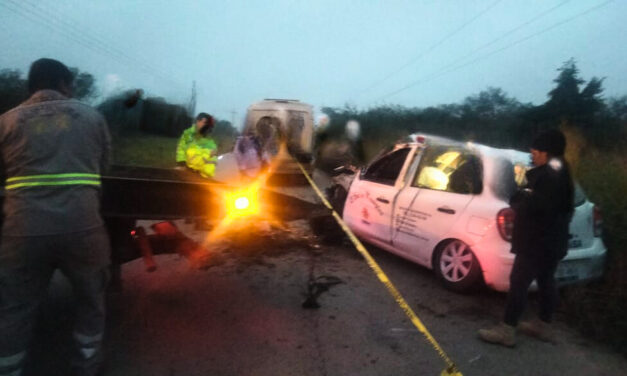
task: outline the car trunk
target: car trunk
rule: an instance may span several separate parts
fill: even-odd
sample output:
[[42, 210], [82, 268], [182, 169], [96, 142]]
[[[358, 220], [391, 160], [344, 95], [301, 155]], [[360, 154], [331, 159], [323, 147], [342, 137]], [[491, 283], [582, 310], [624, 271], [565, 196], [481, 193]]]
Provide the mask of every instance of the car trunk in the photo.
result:
[[588, 201], [580, 187], [576, 183], [575, 188], [575, 210], [570, 224], [569, 235], [570, 233], [569, 244], [569, 254], [575, 252], [579, 249], [589, 248], [592, 244], [594, 236], [594, 230], [593, 225], [594, 221], [593, 217], [594, 213], [594, 205]]
[[[574, 202], [575, 208], [570, 225], [569, 254], [575, 256], [578, 249], [585, 249], [590, 247], [594, 240], [594, 204], [588, 201], [584, 193], [578, 184], [575, 182], [575, 189]], [[525, 184], [524, 176], [529, 166], [521, 161], [514, 163], [510, 160], [506, 158], [497, 158], [494, 162], [493, 175], [491, 182], [490, 187], [496, 196], [507, 203], [511, 197], [521, 185]]]

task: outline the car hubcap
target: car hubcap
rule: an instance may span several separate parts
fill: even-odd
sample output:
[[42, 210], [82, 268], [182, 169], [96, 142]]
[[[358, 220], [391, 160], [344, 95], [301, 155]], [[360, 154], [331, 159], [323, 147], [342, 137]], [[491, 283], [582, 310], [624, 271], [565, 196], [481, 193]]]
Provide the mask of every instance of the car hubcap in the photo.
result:
[[453, 241], [445, 247], [440, 258], [440, 271], [445, 279], [451, 282], [458, 282], [467, 277], [471, 269], [473, 261], [473, 256], [471, 251], [467, 245], [459, 241]]

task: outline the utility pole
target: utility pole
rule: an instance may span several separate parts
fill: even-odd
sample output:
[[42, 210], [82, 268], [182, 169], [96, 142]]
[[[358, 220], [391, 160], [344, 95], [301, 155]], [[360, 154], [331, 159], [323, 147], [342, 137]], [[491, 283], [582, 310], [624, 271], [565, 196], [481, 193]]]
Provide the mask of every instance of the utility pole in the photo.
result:
[[192, 90], [190, 99], [187, 110], [188, 110], [189, 116], [193, 117], [195, 116], [196, 100], [197, 95], [196, 86], [196, 82], [194, 79], [192, 86]]
[[231, 124], [233, 128], [237, 130], [237, 127], [235, 123], [235, 119], [236, 117], [237, 111], [233, 110], [231, 112], [230, 110], [231, 118]]

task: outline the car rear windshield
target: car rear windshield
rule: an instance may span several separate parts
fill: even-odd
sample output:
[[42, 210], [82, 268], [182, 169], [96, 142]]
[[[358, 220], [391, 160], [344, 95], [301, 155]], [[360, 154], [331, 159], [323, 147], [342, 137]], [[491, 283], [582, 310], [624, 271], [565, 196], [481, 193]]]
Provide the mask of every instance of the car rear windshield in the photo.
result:
[[[491, 188], [497, 197], [507, 202], [516, 191], [519, 188], [523, 187], [526, 183], [525, 173], [531, 168], [529, 165], [521, 163], [514, 163], [508, 159], [504, 158], [496, 158], [493, 172], [493, 177], [491, 180]], [[574, 202], [575, 206], [579, 206], [586, 202], [586, 198], [585, 193], [576, 181], [574, 184]]]

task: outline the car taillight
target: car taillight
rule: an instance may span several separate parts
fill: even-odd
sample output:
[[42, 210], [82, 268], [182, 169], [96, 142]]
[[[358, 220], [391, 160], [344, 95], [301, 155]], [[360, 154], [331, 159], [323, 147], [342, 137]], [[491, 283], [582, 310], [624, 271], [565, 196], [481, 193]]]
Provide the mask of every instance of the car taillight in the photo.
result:
[[597, 237], [601, 237], [602, 233], [602, 218], [601, 209], [597, 206], [595, 205], [593, 209], [593, 228], [594, 236]]
[[497, 215], [497, 226], [499, 233], [504, 240], [508, 241], [512, 241], [512, 235], [514, 223], [515, 213], [513, 209], [509, 208], [504, 208], [499, 211]]

